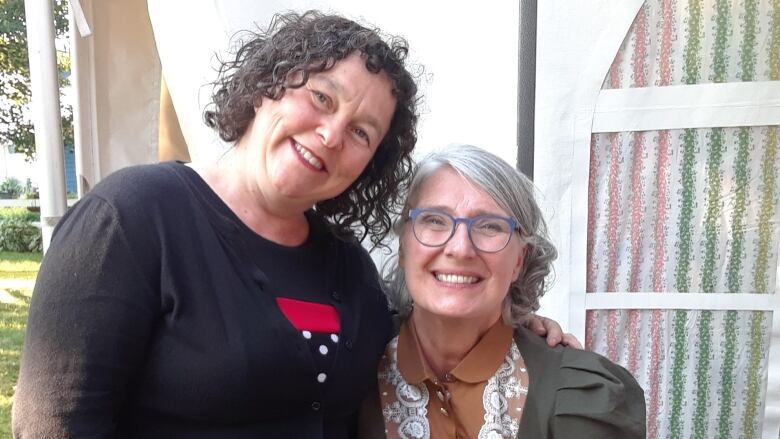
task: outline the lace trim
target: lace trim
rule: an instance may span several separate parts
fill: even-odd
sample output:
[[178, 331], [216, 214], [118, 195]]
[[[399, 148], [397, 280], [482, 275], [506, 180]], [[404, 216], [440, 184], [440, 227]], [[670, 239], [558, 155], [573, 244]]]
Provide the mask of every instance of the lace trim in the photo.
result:
[[[485, 422], [479, 431], [478, 439], [516, 438], [519, 428], [519, 422], [523, 404], [528, 391], [527, 386], [523, 386], [521, 381], [516, 374], [516, 363], [521, 357], [519, 350], [513, 340], [504, 361], [495, 374], [488, 381], [483, 393], [483, 405], [485, 413], [483, 418]], [[526, 370], [523, 366], [520, 370], [522, 375], [526, 376]], [[514, 417], [509, 413], [514, 412], [519, 415]]]
[[[397, 348], [398, 338], [397, 336], [388, 344], [387, 353], [392, 360], [387, 362], [387, 367], [378, 373], [378, 378], [394, 388], [396, 400], [383, 406], [382, 410], [386, 426], [390, 422], [397, 425], [398, 437], [402, 439], [430, 439], [430, 428], [427, 417], [427, 405], [429, 401], [429, 392], [425, 385], [418, 386], [405, 382], [397, 366]], [[386, 395], [381, 395], [382, 402], [386, 402]]]
[[[398, 337], [395, 337], [388, 345], [378, 377], [380, 381], [380, 388], [393, 388], [393, 396], [384, 391], [380, 394], [383, 415], [388, 438], [413, 439], [430, 439], [431, 432], [427, 416], [427, 407], [430, 397], [428, 389], [424, 384], [419, 386], [406, 382], [397, 367], [397, 351]], [[497, 372], [488, 380], [483, 393], [484, 422], [478, 434], [479, 439], [515, 438], [518, 432], [520, 419], [528, 388], [523, 384], [528, 382], [526, 368], [516, 366], [521, 360], [520, 352], [513, 339], [509, 350]]]

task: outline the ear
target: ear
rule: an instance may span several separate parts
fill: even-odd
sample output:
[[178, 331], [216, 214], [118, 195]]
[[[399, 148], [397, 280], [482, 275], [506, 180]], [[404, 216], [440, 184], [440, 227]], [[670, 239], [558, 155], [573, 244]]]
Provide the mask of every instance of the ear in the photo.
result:
[[518, 255], [513, 271], [513, 282], [518, 280], [519, 277], [522, 272], [524, 266], [525, 258], [527, 254], [529, 248], [529, 244], [523, 244], [522, 248]]

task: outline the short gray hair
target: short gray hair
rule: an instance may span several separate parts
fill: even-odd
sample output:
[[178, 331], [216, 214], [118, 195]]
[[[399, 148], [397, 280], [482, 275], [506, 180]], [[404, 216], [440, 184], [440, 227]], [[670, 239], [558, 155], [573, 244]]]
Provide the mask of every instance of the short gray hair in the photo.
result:
[[[531, 314], [539, 308], [539, 300], [545, 291], [545, 280], [552, 270], [552, 262], [557, 256], [557, 252], [549, 238], [545, 221], [535, 199], [533, 183], [517, 170], [492, 153], [471, 145], [454, 145], [425, 157], [417, 167], [410, 185], [405, 204], [393, 227], [394, 233], [400, 238], [406, 225], [410, 209], [416, 204], [422, 187], [429, 177], [445, 166], [450, 168], [489, 194], [496, 203], [518, 220], [521, 235], [527, 249], [521, 273], [517, 280], [511, 284], [504, 300], [502, 314], [506, 324], [516, 327], [524, 323]], [[394, 255], [385, 266], [385, 285], [390, 307], [405, 319], [412, 310], [413, 302], [406, 285], [403, 271], [399, 264], [398, 255]]]

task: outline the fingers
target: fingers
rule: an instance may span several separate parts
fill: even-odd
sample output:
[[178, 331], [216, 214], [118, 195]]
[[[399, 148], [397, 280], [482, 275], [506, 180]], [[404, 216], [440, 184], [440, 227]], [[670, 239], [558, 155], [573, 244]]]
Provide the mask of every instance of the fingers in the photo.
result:
[[570, 333], [566, 333], [565, 335], [564, 333], [561, 343], [566, 346], [577, 349], [583, 349], [583, 347], [579, 340], [578, 341], [577, 337]]
[[557, 346], [558, 344], [562, 342], [562, 336], [556, 334], [548, 333], [546, 340], [548, 346], [553, 347]]
[[527, 321], [526, 326], [535, 333], [540, 336], [546, 337], [546, 342], [550, 347], [554, 347], [559, 344], [578, 349], [584, 348], [578, 338], [570, 333], [564, 333], [560, 325], [554, 320], [539, 315], [535, 315]]
[[554, 320], [544, 317], [540, 317], [545, 327], [547, 336], [547, 341], [548, 345], [552, 347], [558, 345], [562, 341], [564, 334], [562, 329], [560, 325]]
[[526, 325], [531, 331], [540, 336], [544, 336], [547, 334], [547, 330], [543, 321], [544, 317], [537, 316], [533, 316], [526, 324]]

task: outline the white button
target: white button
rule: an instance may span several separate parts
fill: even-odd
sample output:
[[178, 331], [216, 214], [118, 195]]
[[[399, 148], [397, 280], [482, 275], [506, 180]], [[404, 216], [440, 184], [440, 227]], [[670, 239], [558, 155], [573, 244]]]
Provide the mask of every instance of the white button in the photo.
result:
[[337, 334], [331, 334], [330, 336], [331, 340], [335, 343], [338, 343], [339, 338]]
[[319, 351], [322, 355], [326, 355], [328, 353], [328, 349], [327, 346], [323, 345], [320, 345], [319, 347]]
[[303, 337], [307, 339], [311, 339], [312, 335], [310, 331], [303, 330], [302, 333]]
[[327, 375], [324, 373], [319, 373], [317, 377], [317, 381], [320, 383], [324, 383], [326, 380], [327, 379]]

